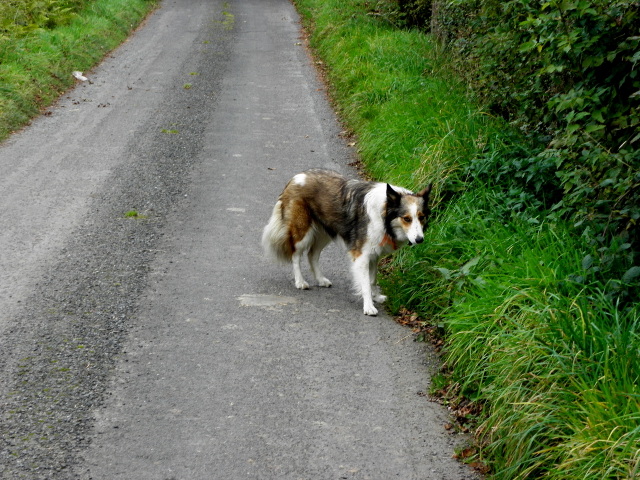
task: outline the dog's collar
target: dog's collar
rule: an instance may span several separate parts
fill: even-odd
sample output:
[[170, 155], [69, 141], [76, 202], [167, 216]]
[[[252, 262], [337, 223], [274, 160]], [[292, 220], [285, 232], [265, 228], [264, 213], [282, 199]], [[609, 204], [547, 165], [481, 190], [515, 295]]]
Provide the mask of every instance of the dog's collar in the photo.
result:
[[394, 250], [398, 249], [398, 246], [395, 240], [387, 233], [386, 232], [382, 240], [379, 245], [382, 247], [389, 246]]

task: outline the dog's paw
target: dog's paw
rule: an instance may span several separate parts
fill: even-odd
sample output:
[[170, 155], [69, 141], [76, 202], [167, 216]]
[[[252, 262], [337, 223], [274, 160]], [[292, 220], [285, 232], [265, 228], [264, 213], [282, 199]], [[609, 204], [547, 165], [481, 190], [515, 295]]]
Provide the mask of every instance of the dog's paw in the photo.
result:
[[330, 287], [332, 286], [332, 282], [328, 279], [325, 277], [321, 278], [323, 279], [318, 280], [318, 285], [322, 287]]
[[374, 301], [377, 303], [384, 303], [387, 299], [388, 298], [386, 295], [378, 294], [374, 296]]
[[375, 316], [378, 314], [378, 310], [372, 305], [369, 306], [365, 305], [363, 309], [364, 314], [367, 315], [371, 316]]
[[296, 288], [304, 290], [308, 290], [310, 288], [308, 282], [307, 282], [303, 280], [301, 281], [296, 281], [295, 284]]

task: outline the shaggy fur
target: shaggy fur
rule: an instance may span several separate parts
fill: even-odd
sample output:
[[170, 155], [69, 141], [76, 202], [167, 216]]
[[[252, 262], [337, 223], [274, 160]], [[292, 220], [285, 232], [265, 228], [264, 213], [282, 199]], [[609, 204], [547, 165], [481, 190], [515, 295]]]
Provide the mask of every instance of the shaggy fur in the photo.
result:
[[432, 185], [415, 194], [406, 189], [383, 183], [350, 180], [335, 172], [327, 170], [309, 170], [293, 177], [280, 195], [262, 235], [262, 244], [267, 255], [279, 261], [292, 262], [296, 288], [308, 290], [309, 286], [301, 273], [301, 259], [307, 253], [311, 271], [320, 286], [328, 287], [332, 284], [323, 274], [319, 265], [319, 255], [324, 248], [331, 240], [341, 240], [345, 245], [350, 256], [355, 289], [363, 299], [363, 312], [368, 315], [374, 315], [378, 313], [373, 301], [380, 303], [387, 299], [380, 294], [376, 285], [377, 266], [381, 255], [389, 253], [403, 245], [423, 243], [423, 232], [429, 216], [428, 201]]

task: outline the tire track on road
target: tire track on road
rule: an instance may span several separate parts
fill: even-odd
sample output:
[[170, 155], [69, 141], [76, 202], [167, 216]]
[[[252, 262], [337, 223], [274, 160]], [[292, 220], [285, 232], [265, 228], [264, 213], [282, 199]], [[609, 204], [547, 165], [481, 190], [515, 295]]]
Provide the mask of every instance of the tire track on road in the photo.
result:
[[[2, 407], [0, 433], [0, 478], [75, 478], [70, 468], [77, 463], [87, 442], [87, 432], [92, 424], [92, 412], [104, 400], [106, 382], [136, 314], [137, 299], [145, 288], [150, 265], [163, 232], [167, 214], [181, 208], [190, 173], [201, 149], [206, 119], [215, 103], [234, 33], [223, 24], [222, 3], [193, 0], [193, 15], [209, 12], [200, 18], [209, 25], [195, 39], [190, 57], [177, 59], [182, 65], [168, 90], [172, 94], [140, 129], [131, 135], [128, 158], [110, 174], [94, 198], [80, 227], [68, 235], [68, 239], [18, 316], [10, 321], [3, 338], [2, 365]], [[172, 7], [168, 4], [162, 13], [151, 18], [147, 29], [162, 28], [166, 17], [183, 14], [188, 6]], [[141, 71], [139, 81], [132, 86], [146, 96], [147, 72]], [[126, 211], [138, 211], [138, 216], [126, 217]], [[112, 68], [109, 61], [101, 68]], [[175, 33], [166, 32], [168, 40]], [[190, 87], [184, 88], [188, 79]]]

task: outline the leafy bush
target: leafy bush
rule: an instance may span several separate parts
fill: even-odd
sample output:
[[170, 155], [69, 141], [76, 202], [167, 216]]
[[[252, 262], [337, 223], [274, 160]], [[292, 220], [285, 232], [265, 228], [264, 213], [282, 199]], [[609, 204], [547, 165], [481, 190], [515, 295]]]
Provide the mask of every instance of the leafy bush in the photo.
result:
[[[500, 179], [503, 190], [513, 192], [512, 201], [523, 195], [538, 202], [537, 194], [544, 193], [545, 199], [538, 204], [550, 209], [547, 213], [553, 218], [567, 218], [595, 242], [609, 244], [616, 235], [640, 251], [640, 30], [640, 3], [636, 0], [554, 0], [543, 2], [524, 0], [452, 0], [433, 2], [425, 17], [413, 23], [429, 26], [456, 54], [459, 72], [463, 72], [493, 113], [502, 116], [521, 131], [531, 153], [518, 152], [515, 158], [496, 157], [495, 152], [475, 162], [468, 174], [475, 174], [478, 167], [485, 175]], [[408, 14], [426, 2], [419, 0], [399, 2]]]

